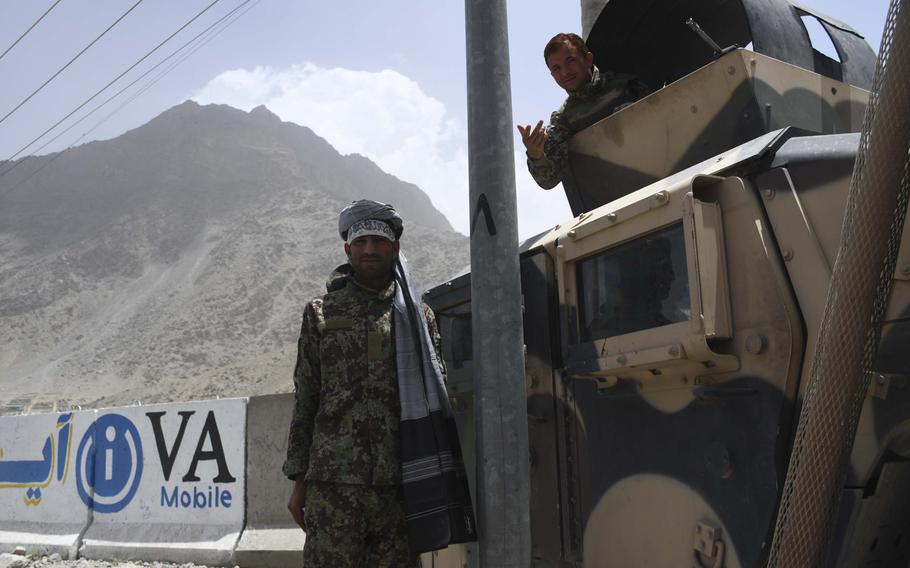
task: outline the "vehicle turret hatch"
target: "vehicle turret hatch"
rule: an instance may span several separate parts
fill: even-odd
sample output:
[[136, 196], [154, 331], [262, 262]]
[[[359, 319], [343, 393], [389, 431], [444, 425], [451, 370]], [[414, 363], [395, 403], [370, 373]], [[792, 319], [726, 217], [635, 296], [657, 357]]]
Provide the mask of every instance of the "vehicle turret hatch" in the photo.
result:
[[[595, 63], [602, 69], [636, 74], [655, 91], [713, 60], [718, 54], [685, 24], [690, 17], [721, 47], [751, 45], [756, 52], [864, 89], [870, 88], [876, 61], [875, 53], [862, 36], [850, 27], [806, 6], [785, 0], [655, 0], [648, 2], [633, 0], [593, 0], [582, 3], [587, 26], [584, 30], [587, 42], [595, 56]], [[837, 49], [839, 61], [829, 58], [814, 49], [802, 18], [816, 18], [825, 29]]]

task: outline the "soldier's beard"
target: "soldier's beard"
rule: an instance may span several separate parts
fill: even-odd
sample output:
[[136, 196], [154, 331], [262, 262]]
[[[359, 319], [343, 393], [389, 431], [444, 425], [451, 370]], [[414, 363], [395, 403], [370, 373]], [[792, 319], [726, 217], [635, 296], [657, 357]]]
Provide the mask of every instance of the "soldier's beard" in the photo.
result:
[[353, 275], [354, 279], [361, 285], [367, 288], [378, 291], [386, 288], [394, 277], [394, 258], [389, 266], [381, 266], [382, 263], [377, 263], [374, 268], [354, 267], [352, 264]]

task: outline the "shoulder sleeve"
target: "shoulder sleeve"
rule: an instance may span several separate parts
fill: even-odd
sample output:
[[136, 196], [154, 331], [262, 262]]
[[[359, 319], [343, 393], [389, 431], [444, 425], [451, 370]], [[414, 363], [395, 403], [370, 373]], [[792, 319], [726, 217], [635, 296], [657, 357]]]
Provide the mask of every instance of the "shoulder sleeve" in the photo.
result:
[[283, 467], [283, 473], [292, 480], [299, 476], [305, 476], [308, 469], [309, 459], [315, 416], [319, 406], [321, 387], [321, 376], [319, 354], [320, 321], [322, 321], [322, 300], [315, 300], [307, 304], [303, 314], [300, 335], [298, 341], [298, 352], [294, 372], [295, 402], [291, 423], [289, 428], [287, 457]]

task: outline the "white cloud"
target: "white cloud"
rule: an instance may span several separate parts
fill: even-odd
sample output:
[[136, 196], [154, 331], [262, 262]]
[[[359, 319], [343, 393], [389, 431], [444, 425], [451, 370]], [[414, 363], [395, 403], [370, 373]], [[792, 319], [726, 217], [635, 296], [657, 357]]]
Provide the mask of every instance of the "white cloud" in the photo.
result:
[[572, 213], [561, 184], [549, 190], [542, 190], [533, 179], [527, 169], [524, 148], [520, 140], [514, 142], [516, 150], [515, 155], [517, 204], [519, 223], [519, 231], [521, 240], [552, 228], [558, 223], [562, 223], [572, 218]]
[[[373, 160], [384, 170], [403, 180], [416, 184], [428, 194], [436, 207], [445, 214], [456, 229], [466, 234], [468, 230], [468, 176], [467, 135], [463, 118], [452, 115], [441, 102], [425, 94], [415, 81], [393, 70], [370, 72], [336, 68], [329, 69], [306, 63], [285, 68], [261, 67], [226, 71], [214, 78], [191, 97], [199, 103], [224, 103], [248, 111], [262, 103], [284, 120], [307, 126], [323, 137], [343, 154], [359, 153]], [[570, 216], [562, 190], [544, 192], [536, 187], [524, 167], [522, 158], [516, 153], [520, 233], [522, 237], [529, 236]]]

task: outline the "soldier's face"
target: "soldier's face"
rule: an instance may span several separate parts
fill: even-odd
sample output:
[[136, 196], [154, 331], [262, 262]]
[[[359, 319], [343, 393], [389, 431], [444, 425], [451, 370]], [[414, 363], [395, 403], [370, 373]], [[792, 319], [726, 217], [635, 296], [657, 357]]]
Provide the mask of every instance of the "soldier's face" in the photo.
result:
[[589, 52], [583, 57], [577, 48], [565, 41], [560, 48], [548, 56], [547, 62], [551, 75], [560, 87], [571, 93], [585, 86], [592, 78], [593, 53]]
[[398, 254], [400, 245], [398, 241], [392, 242], [382, 237], [373, 235], [367, 235], [354, 240], [349, 244], [345, 244], [345, 250], [350, 264], [358, 281], [366, 284], [384, 281], [391, 277], [394, 264]]

